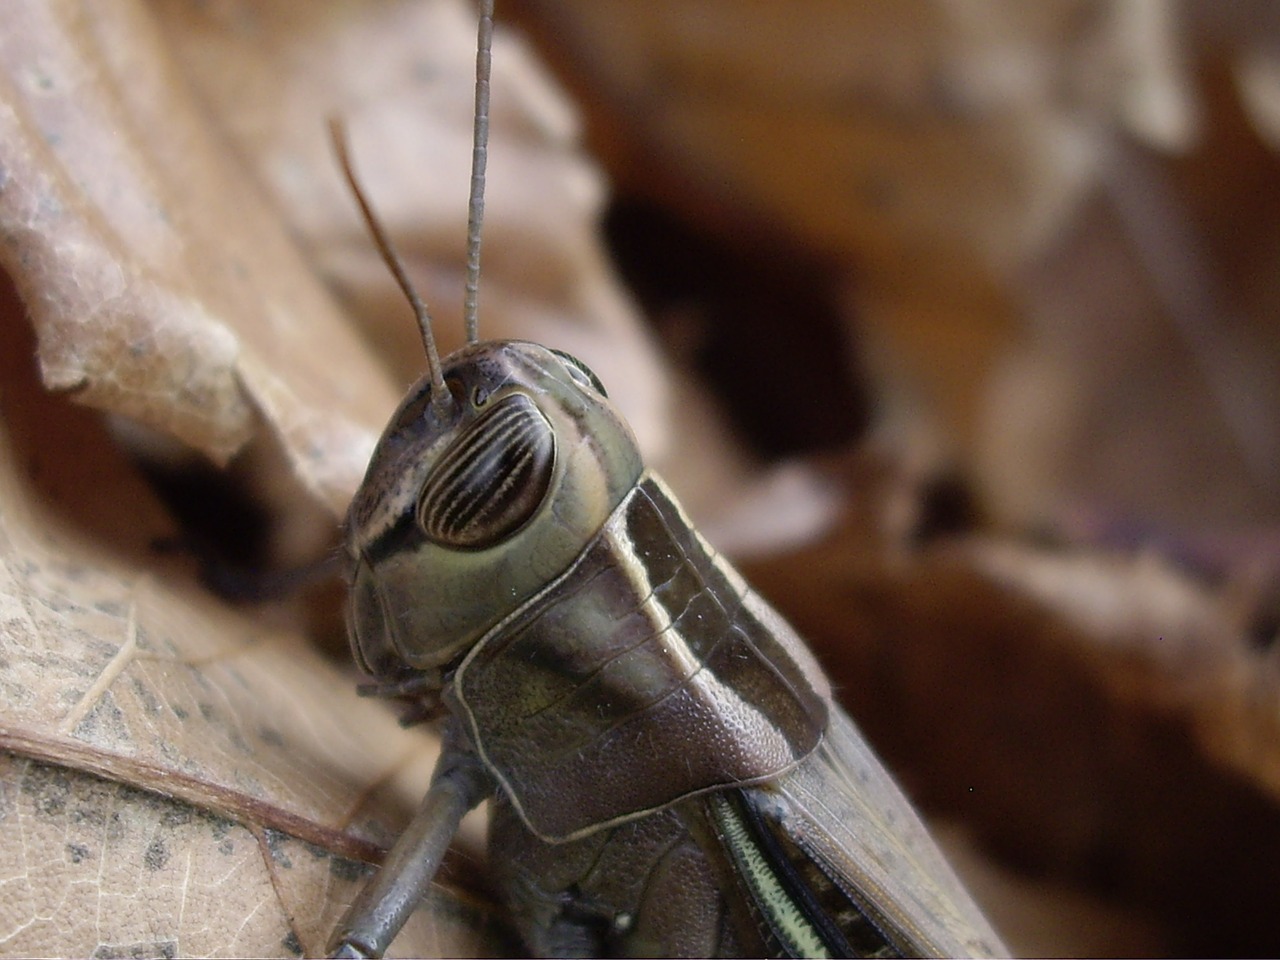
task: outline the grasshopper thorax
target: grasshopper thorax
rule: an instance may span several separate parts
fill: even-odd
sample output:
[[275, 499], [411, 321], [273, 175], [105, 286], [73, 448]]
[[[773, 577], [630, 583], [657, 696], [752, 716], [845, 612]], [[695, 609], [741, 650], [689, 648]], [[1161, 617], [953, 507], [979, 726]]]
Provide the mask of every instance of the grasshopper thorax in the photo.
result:
[[588, 368], [566, 354], [523, 341], [493, 341], [466, 346], [443, 361], [442, 374], [452, 402], [434, 404], [432, 377], [424, 377], [407, 395], [378, 443], [360, 489], [350, 507], [346, 527], [352, 579], [349, 621], [353, 649], [363, 670], [384, 680], [415, 671], [440, 671], [459, 658], [490, 629], [561, 574], [592, 539], [640, 475], [643, 466], [632, 433]]

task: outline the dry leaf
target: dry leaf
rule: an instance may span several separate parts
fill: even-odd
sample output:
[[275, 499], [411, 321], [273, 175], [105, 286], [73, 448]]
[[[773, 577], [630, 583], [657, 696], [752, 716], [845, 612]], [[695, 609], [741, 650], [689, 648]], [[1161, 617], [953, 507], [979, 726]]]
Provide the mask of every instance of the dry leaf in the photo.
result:
[[[597, 107], [600, 142], [624, 187], [665, 200], [734, 243], [752, 242], [765, 249], [797, 245], [824, 258], [830, 269], [851, 278], [849, 314], [882, 411], [915, 424], [911, 439], [937, 456], [970, 459], [985, 374], [1019, 327], [1013, 275], [1052, 239], [1096, 186], [1111, 132], [1119, 130], [1183, 149], [1194, 138], [1196, 118], [1175, 6], [1161, 0], [1140, 3], [1061, 0], [1031, 4], [983, 0], [858, 3], [818, 0], [782, 5], [723, 2], [548, 3], [528, 0], [531, 22], [567, 63], [584, 98]], [[810, 337], [803, 315], [779, 319], [791, 337]]]
[[1089, 127], [1099, 113], [1118, 112], [1164, 138], [1185, 143], [1189, 125], [1172, 35], [1175, 22], [1163, 4], [1088, 3], [1070, 0], [1028, 6], [1014, 2], [844, 4], [823, 0], [783, 6], [703, 0], [693, 3], [533, 4], [558, 32], [557, 41], [614, 106], [638, 115], [635, 137], [682, 164], [697, 187], [745, 199], [808, 245], [859, 259], [894, 277], [932, 251], [951, 256], [976, 243], [986, 264], [1010, 264], [1023, 259], [1073, 205], [1094, 174], [1098, 150]]
[[[324, 119], [335, 114], [347, 123], [359, 174], [434, 312], [443, 352], [462, 345], [462, 282], [471, 148], [475, 35], [475, 12], [463, 2], [407, 2], [322, 5], [275, 0], [267, 3], [229, 2], [206, 6], [161, 1], [154, 9], [201, 95], [321, 270], [332, 278], [397, 373], [406, 382], [422, 374], [422, 353], [403, 298], [372, 247], [332, 156]], [[583, 357], [605, 379], [650, 456], [660, 455], [666, 441], [663, 375], [652, 348], [600, 254], [595, 234], [605, 189], [599, 173], [577, 151], [575, 114], [513, 35], [501, 28], [495, 38], [489, 181], [486, 203], [482, 335], [489, 338], [522, 337], [550, 343]]]
[[[278, 432], [293, 467], [316, 497], [340, 511], [363, 471], [373, 436], [395, 397], [376, 363], [342, 321], [252, 184], [237, 173], [201, 116], [146, 7], [131, 3], [102, 7], [66, 2], [16, 4], [8, 12], [3, 47], [6, 187], [0, 207], [7, 242], [2, 253], [39, 333], [42, 372], [50, 388], [75, 391], [79, 400], [132, 417], [225, 462], [254, 432], [256, 408]], [[334, 377], [334, 355], [343, 356], [343, 376]]]
[[[977, 538], [927, 550], [885, 553], [847, 535], [782, 556], [752, 560], [744, 570], [806, 636], [826, 664], [851, 713], [914, 798], [936, 817], [963, 823], [966, 834], [1032, 879], [1032, 885], [991, 881], [991, 868], [978, 865], [975, 887], [1016, 954], [1269, 954], [1276, 943], [1267, 900], [1280, 879], [1279, 712], [1275, 656], [1252, 647], [1231, 604], [1158, 559], [1026, 547], [1018, 543]], [[1112, 919], [1074, 932], [1060, 920], [1092, 900]], [[1047, 923], [1058, 930], [1056, 943], [1042, 939]], [[1216, 879], [1209, 889], [1199, 881], [1208, 870]]]
[[[190, 563], [166, 563], [151, 546], [173, 528], [134, 469], [113, 446], [99, 416], [43, 393], [35, 381], [31, 340], [11, 291], [0, 315], [0, 660], [0, 743], [4, 764], [0, 863], [6, 894], [0, 907], [0, 947], [6, 955], [316, 955], [367, 868], [360, 861], [377, 860], [423, 789], [437, 748], [423, 733], [402, 730], [380, 705], [356, 698], [350, 677], [323, 660], [298, 635], [269, 629], [203, 595], [190, 582]], [[433, 924], [422, 920], [406, 945], [409, 952], [488, 953], [483, 908], [441, 894]]]
[[[731, 243], [782, 257], [798, 249], [824, 254], [828, 272], [846, 278], [846, 322], [872, 390], [878, 429], [914, 457], [957, 466], [975, 483], [983, 507], [1009, 524], [1061, 524], [1063, 511], [1082, 507], [1129, 514], [1147, 489], [1140, 520], [1180, 525], [1207, 499], [1204, 523], [1271, 523], [1276, 518], [1280, 404], [1272, 373], [1280, 356], [1273, 330], [1280, 163], [1265, 145], [1275, 15], [1266, 4], [1174, 4], [1165, 1], [965, 2], [734, 4], [713, 0], [673, 3], [527, 3], [529, 18], [595, 108], [597, 137], [626, 189], [670, 203], [678, 215]], [[808, 315], [779, 310], [778, 330], [824, 357]], [[805, 364], [778, 370], [789, 391], [807, 389]]]
[[[296, 634], [268, 629], [199, 595], [189, 566], [156, 555], [151, 541], [176, 532], [95, 417], [38, 397], [26, 365], [36, 346], [22, 336], [23, 306], [35, 327], [45, 384], [175, 438], [223, 462], [265, 426], [302, 485], [291, 494], [341, 512], [397, 393], [359, 336], [349, 329], [256, 186], [211, 129], [164, 32], [206, 33], [226, 14], [242, 28], [259, 10], [224, 6], [163, 30], [143, 5], [15, 4], [0, 45], [3, 71], [3, 263], [22, 298], [4, 313], [4, 418], [19, 447], [0, 456], [6, 471], [0, 505], [6, 556], [2, 736], [7, 755], [6, 827], [24, 841], [5, 844], [7, 891], [0, 936], [8, 953], [317, 953], [363, 870], [355, 859], [376, 860], [421, 794], [433, 756], [430, 736], [401, 731], [385, 707], [356, 699], [351, 678], [323, 662]], [[482, 906], [441, 894], [399, 943], [410, 954], [497, 950]], [[375, 60], [390, 35], [406, 53], [415, 42], [373, 4], [338, 26]], [[559, 284], [584, 298], [620, 302], [597, 257], [594, 277], [562, 263]], [[310, 177], [343, 204], [342, 230], [366, 244], [338, 188], [332, 158], [318, 141]], [[454, 64], [473, 60], [473, 29], [442, 38]], [[219, 70], [246, 77], [252, 56], [223, 49]], [[416, 16], [442, 9], [455, 25], [469, 19], [457, 4], [418, 4]], [[324, 46], [305, 66], [332, 71]], [[578, 199], [583, 223], [599, 188]], [[324, 110], [313, 113], [315, 140], [323, 129]], [[469, 131], [469, 107], [452, 126]], [[266, 84], [257, 95], [271, 103], [277, 91]]]

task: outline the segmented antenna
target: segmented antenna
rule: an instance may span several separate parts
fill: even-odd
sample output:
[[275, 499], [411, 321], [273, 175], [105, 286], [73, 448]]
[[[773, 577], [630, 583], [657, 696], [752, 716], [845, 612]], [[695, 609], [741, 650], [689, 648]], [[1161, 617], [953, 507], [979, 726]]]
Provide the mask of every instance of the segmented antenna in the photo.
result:
[[413, 309], [427, 356], [432, 386], [432, 406], [441, 417], [447, 412], [452, 400], [442, 375], [441, 364], [433, 333], [431, 316], [426, 305], [412, 285], [402, 264], [355, 174], [344, 123], [338, 118], [332, 116], [329, 121], [330, 135], [343, 172], [382, 257]]
[[478, 294], [480, 263], [481, 230], [484, 212], [484, 194], [489, 122], [489, 106], [494, 0], [481, 0], [477, 45], [472, 167], [468, 214], [467, 255], [464, 307], [466, 339], [469, 344], [478, 342]]

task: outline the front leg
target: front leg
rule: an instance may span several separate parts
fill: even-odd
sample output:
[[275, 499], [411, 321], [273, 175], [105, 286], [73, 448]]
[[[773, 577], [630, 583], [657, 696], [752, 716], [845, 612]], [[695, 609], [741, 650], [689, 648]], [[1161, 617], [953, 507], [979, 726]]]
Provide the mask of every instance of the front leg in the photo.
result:
[[453, 733], [452, 722], [446, 731], [445, 742], [429, 788], [417, 813], [395, 844], [378, 873], [370, 879], [335, 930], [329, 948], [331, 957], [365, 958], [382, 956], [426, 893], [463, 816], [494, 792], [494, 781], [476, 756]]

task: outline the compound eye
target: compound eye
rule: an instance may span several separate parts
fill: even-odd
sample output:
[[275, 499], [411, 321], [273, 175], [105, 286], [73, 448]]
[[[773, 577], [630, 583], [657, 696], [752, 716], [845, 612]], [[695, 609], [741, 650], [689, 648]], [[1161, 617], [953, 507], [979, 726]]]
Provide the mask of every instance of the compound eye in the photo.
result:
[[555, 459], [555, 430], [536, 405], [526, 394], [512, 394], [497, 402], [462, 431], [443, 452], [422, 486], [417, 509], [417, 523], [427, 538], [444, 546], [462, 549], [482, 549], [496, 545], [511, 536], [533, 516], [544, 501], [551, 484]]
[[551, 348], [547, 349], [563, 361], [570, 376], [582, 387], [594, 391], [607, 398], [607, 393], [601, 381], [587, 365], [570, 354]]

